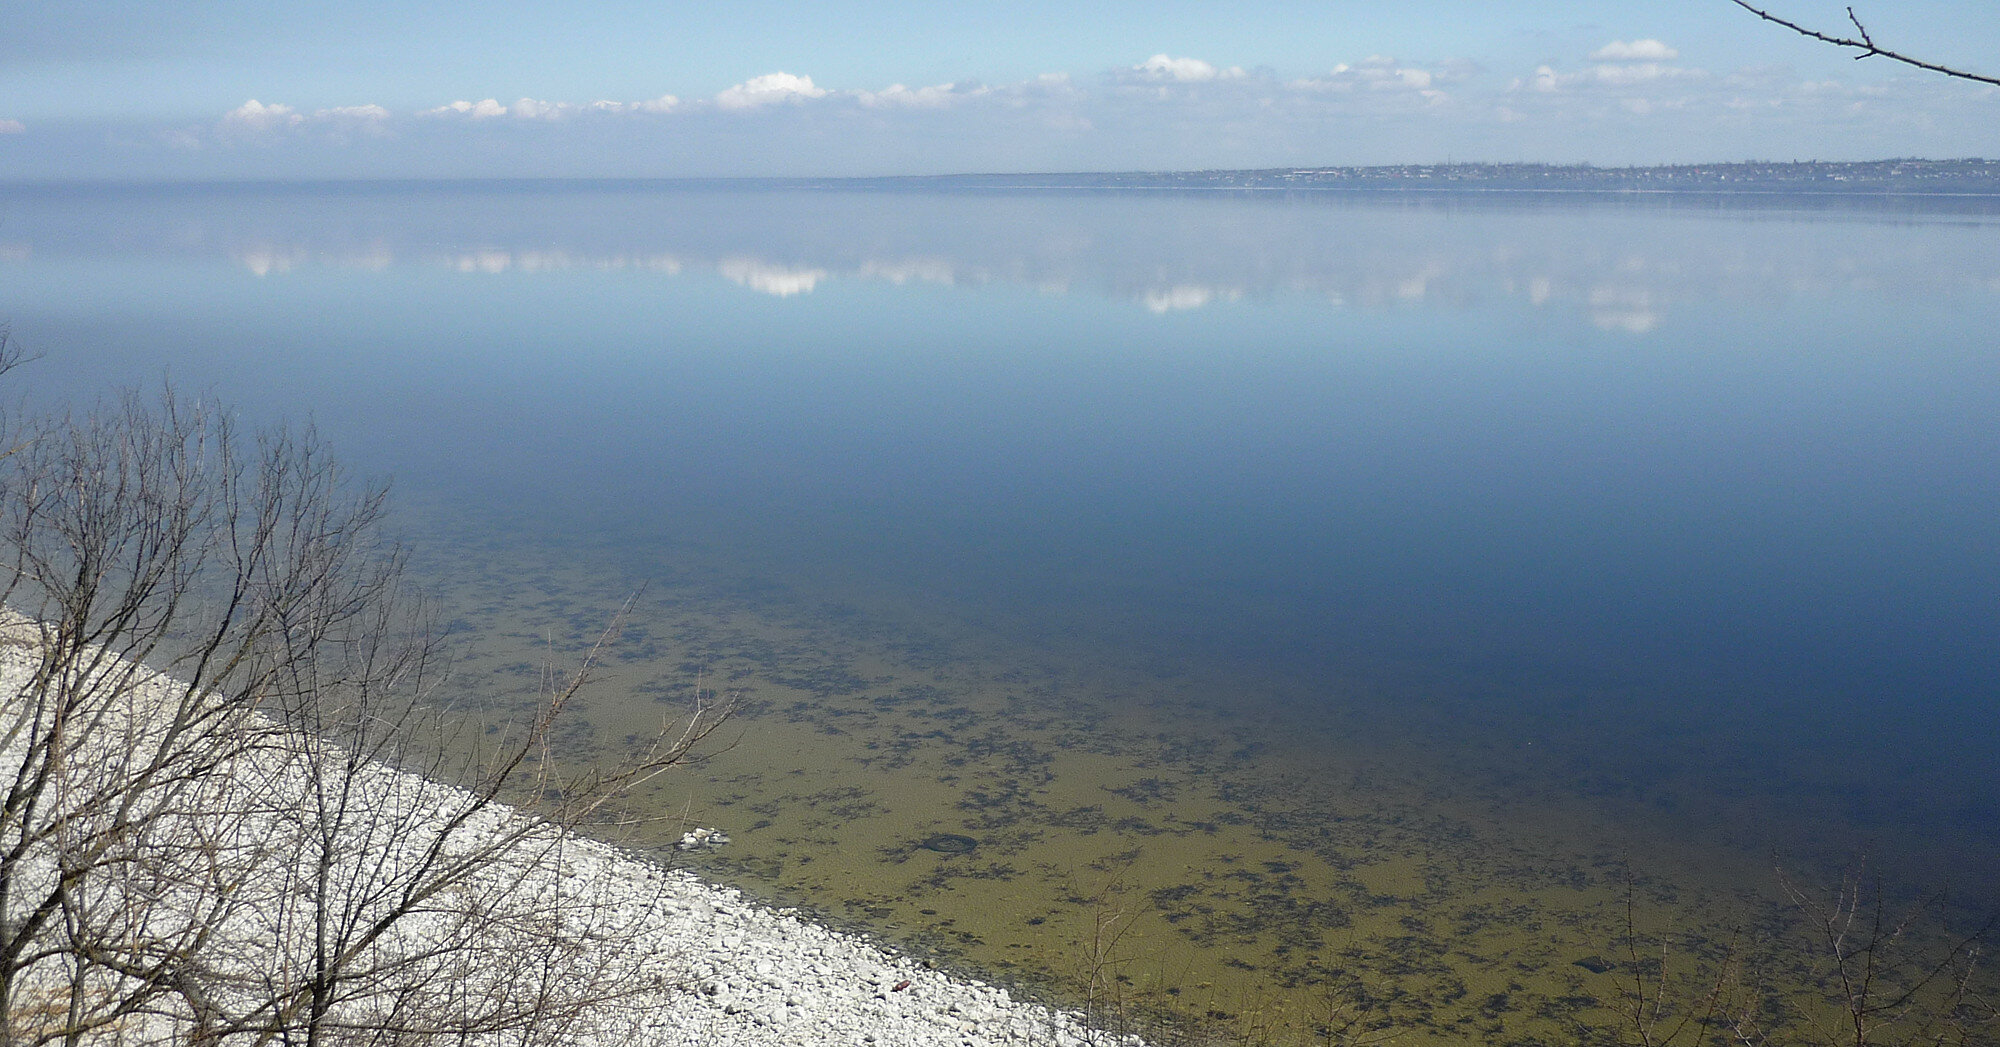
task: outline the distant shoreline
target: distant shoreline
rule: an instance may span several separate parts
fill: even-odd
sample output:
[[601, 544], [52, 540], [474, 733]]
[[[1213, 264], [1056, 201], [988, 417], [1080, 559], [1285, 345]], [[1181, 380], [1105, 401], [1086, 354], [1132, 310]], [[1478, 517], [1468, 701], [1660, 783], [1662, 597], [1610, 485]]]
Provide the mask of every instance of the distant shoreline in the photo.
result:
[[1001, 173], [818, 177], [681, 177], [403, 178], [319, 180], [172, 180], [46, 179], [0, 182], [1, 189], [201, 190], [282, 189], [334, 191], [380, 188], [490, 188], [499, 190], [560, 187], [954, 191], [1276, 191], [1465, 194], [1703, 196], [1950, 197], [2000, 197], [2000, 161], [1970, 158], [1945, 160], [1901, 159], [1870, 161], [1743, 162], [1622, 167], [1526, 163], [1464, 163], [1164, 171]]

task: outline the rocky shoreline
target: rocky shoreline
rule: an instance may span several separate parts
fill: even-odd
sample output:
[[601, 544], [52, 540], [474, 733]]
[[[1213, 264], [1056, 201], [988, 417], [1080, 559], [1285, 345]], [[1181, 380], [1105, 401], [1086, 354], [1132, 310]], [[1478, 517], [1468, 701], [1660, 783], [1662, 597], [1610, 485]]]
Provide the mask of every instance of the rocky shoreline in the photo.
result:
[[631, 884], [634, 898], [653, 899], [660, 916], [651, 932], [687, 971], [689, 991], [675, 994], [645, 1032], [645, 1043], [734, 1045], [749, 1047], [807, 1044], [938, 1045], [1024, 1045], [1140, 1044], [1136, 1038], [1108, 1036], [1090, 1029], [1079, 1016], [1016, 998], [1004, 988], [943, 972], [856, 935], [819, 925], [790, 910], [769, 908], [748, 900], [738, 891], [592, 843], [590, 861], [603, 863], [612, 881]]
[[[482, 841], [504, 836], [525, 841], [453, 885], [463, 895], [448, 914], [481, 913], [498, 935], [476, 949], [493, 957], [459, 966], [460, 993], [509, 992], [510, 928], [564, 928], [561, 964], [601, 1002], [566, 1021], [557, 1039], [581, 1047], [791, 1047], [804, 1044], [847, 1044], [865, 1047], [1081, 1047], [1085, 1044], [1143, 1047], [1141, 1040], [1094, 1031], [1079, 1015], [1018, 998], [1002, 987], [945, 972], [855, 933], [834, 929], [658, 861], [539, 823], [532, 813], [494, 804], [455, 831], [441, 828], [470, 794], [382, 764], [369, 764], [352, 779], [352, 787], [370, 797], [369, 817], [334, 847], [348, 858], [394, 864], [408, 857], [391, 851], [372, 856], [380, 838], [422, 847], [429, 838], [452, 840], [478, 854]], [[294, 742], [218, 763], [208, 774], [222, 779], [203, 795], [229, 795], [236, 780], [268, 797], [311, 792]], [[268, 910], [290, 908], [281, 873], [263, 873], [265, 899], [215, 926], [245, 943], [230, 962], [254, 974], [275, 924]], [[36, 649], [21, 621], [8, 614], [7, 645], [0, 649], [0, 692], [16, 720], [34, 703]], [[297, 831], [280, 802], [249, 815], [239, 810], [212, 832], [255, 843], [259, 854], [291, 853], [267, 845]], [[161, 676], [120, 691], [126, 722], [143, 722], [173, 684]], [[133, 1018], [143, 1027], [105, 1026], [108, 1043], [136, 1031], [140, 1039], [177, 1038], [171, 1009]], [[145, 927], [173, 927], [194, 918], [175, 906], [202, 905], [199, 892], [137, 917]], [[416, 919], [382, 949], [424, 951], [439, 922]], [[123, 735], [113, 734], [106, 749], [78, 749], [90, 764], [115, 768]], [[189, 824], [217, 820], [210, 808], [174, 813]], [[20, 766], [20, 752], [0, 750], [0, 764]], [[66, 991], [58, 980], [42, 988], [59, 995]], [[697, 846], [725, 836], [709, 829]]]

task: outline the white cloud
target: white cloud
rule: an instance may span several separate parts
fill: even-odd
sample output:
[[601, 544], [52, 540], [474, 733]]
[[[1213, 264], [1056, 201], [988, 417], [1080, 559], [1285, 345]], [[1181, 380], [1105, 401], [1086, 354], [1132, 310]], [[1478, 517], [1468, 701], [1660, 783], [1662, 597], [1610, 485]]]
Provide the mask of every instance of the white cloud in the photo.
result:
[[[1864, 143], [1882, 156], [1924, 151], [1933, 125], [1961, 127], [2000, 96], [1921, 90], [1914, 79], [1861, 83], [1841, 77], [1807, 79], [1784, 67], [1703, 70], [1687, 53], [1628, 32], [1622, 39], [1586, 38], [1573, 51], [1498, 71], [1440, 57], [1410, 62], [1360, 51], [1302, 81], [1260, 66], [1238, 76], [1215, 61], [1170, 51], [1089, 71], [983, 83], [966, 79], [822, 85], [800, 73], [772, 72], [691, 96], [631, 94], [539, 96], [502, 103], [482, 92], [441, 106], [320, 105], [320, 99], [264, 104], [269, 92], [198, 122], [149, 130], [148, 148], [210, 151], [185, 163], [276, 170], [285, 149], [369, 144], [339, 164], [455, 169], [457, 136], [431, 148], [423, 131], [476, 133], [482, 156], [524, 171], [568, 173], [604, 169], [687, 172], [873, 172], [888, 157], [942, 169], [1278, 166], [1324, 162], [1327, 141], [1353, 162], [1425, 161], [1444, 151], [1507, 156], [1569, 155], [1604, 163], [1814, 151], [1820, 141]], [[0, 144], [17, 153], [47, 128], [0, 121]], [[769, 133], [798, 139], [730, 138], [744, 118], [761, 124], [787, 113]], [[1168, 279], [1152, 288], [1156, 303], [1190, 302]], [[647, 137], [671, 128], [672, 142]]]
[[1708, 75], [1705, 70], [1662, 64], [1655, 61], [1623, 64], [1597, 64], [1574, 73], [1559, 73], [1548, 65], [1539, 66], [1530, 77], [1515, 80], [1510, 89], [1552, 93], [1574, 87], [1597, 86], [1615, 88], [1624, 88], [1664, 81], [1705, 79]]
[[567, 102], [552, 102], [529, 98], [519, 99], [505, 111], [514, 118], [550, 121], [572, 118], [586, 113], [647, 112], [667, 112], [679, 103], [677, 99], [669, 95], [657, 99], [631, 103], [621, 103], [610, 101], [599, 101], [584, 105]]
[[517, 100], [509, 110], [513, 116], [523, 119], [557, 119], [575, 110], [575, 106], [565, 103], [551, 103], [524, 97]]
[[1015, 82], [990, 89], [992, 93], [1002, 99], [1009, 108], [1020, 109], [1049, 104], [1071, 105], [1087, 98], [1087, 90], [1078, 84], [1066, 73], [1043, 73], [1030, 80]]
[[264, 105], [254, 98], [224, 115], [225, 124], [244, 127], [260, 131], [282, 126], [292, 126], [303, 122], [305, 117], [295, 112], [292, 107], [281, 104]]
[[1685, 78], [1702, 75], [1700, 71], [1648, 62], [1636, 64], [1592, 66], [1583, 74], [1598, 83], [1613, 86], [1624, 86], [1661, 80]]
[[508, 109], [491, 97], [477, 102], [458, 100], [446, 105], [423, 111], [420, 115], [431, 116], [444, 116], [463, 115], [475, 119], [486, 119], [507, 115]]
[[1341, 91], [1364, 90], [1380, 92], [1412, 92], [1434, 101], [1442, 100], [1446, 95], [1435, 86], [1443, 78], [1429, 70], [1400, 64], [1392, 57], [1375, 55], [1353, 65], [1343, 63], [1334, 67], [1325, 76], [1292, 81], [1291, 86], [1300, 89], [1322, 91]]
[[20, 121], [11, 119], [0, 119], [0, 134], [20, 134], [25, 132], [27, 126]]
[[1516, 90], [1525, 89], [1543, 93], [1553, 93], [1563, 86], [1565, 78], [1548, 65], [1540, 65], [1529, 77], [1517, 79], [1511, 86]]
[[[265, 104], [253, 99], [223, 115], [222, 122], [224, 129], [267, 132], [282, 128], [300, 128], [310, 124], [325, 124], [350, 128], [358, 126], [375, 133], [391, 116], [388, 110], [378, 105], [341, 106], [318, 109], [309, 114], [300, 113], [290, 106], [282, 104]], [[189, 147], [198, 146], [199, 142], [189, 142]]]
[[390, 114], [387, 109], [378, 105], [370, 104], [358, 106], [335, 107], [316, 110], [312, 115], [312, 120], [346, 120], [379, 121], [388, 119]]
[[777, 72], [755, 77], [720, 92], [715, 98], [715, 104], [724, 109], [737, 110], [802, 99], [816, 99], [824, 96], [829, 92], [814, 85], [809, 76], [798, 76], [783, 72]]
[[960, 90], [954, 82], [912, 90], [901, 84], [894, 84], [880, 92], [858, 91], [854, 95], [862, 105], [877, 108], [893, 107], [927, 109], [941, 108], [962, 97], [987, 93], [983, 86]]
[[514, 118], [550, 121], [570, 118], [587, 113], [646, 112], [663, 112], [671, 110], [679, 102], [671, 95], [652, 100], [632, 103], [621, 103], [603, 100], [583, 105], [567, 102], [552, 102], [523, 97], [504, 110]]
[[1239, 78], [1245, 75], [1240, 67], [1221, 69], [1203, 60], [1187, 57], [1176, 58], [1161, 52], [1130, 68], [1141, 78], [1150, 81], [1169, 81], [1187, 83]]
[[1646, 38], [1629, 42], [1613, 40], [1588, 56], [1594, 61], [1665, 61], [1677, 58], [1680, 52], [1658, 39]]
[[627, 103], [610, 100], [598, 100], [582, 106], [577, 106], [566, 103], [557, 103], [558, 107], [565, 112], [586, 112], [611, 114], [620, 113], [664, 113], [673, 111], [681, 105], [680, 98], [670, 94], [665, 94], [653, 99]]
[[[1680, 52], [1655, 38], [1630, 41], [1613, 41], [1591, 53], [1592, 64], [1573, 72], [1562, 72], [1550, 65], [1539, 65], [1530, 76], [1515, 78], [1508, 87], [1509, 92], [1527, 91], [1544, 94], [1599, 88], [1620, 91], [1638, 89], [1670, 82], [1694, 83], [1711, 80], [1710, 74], [1704, 69], [1670, 64]], [[1628, 99], [1621, 103], [1630, 111], [1643, 114], [1659, 103], [1635, 103]]]

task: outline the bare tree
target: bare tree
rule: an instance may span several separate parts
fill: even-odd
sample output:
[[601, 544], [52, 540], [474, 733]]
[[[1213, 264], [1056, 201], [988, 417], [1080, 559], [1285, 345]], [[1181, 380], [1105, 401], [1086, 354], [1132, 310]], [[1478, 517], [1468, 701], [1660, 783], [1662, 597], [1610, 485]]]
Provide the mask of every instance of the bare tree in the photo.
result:
[[1978, 963], [1986, 939], [2000, 922], [2000, 914], [1959, 926], [1944, 895], [1932, 895], [1899, 907], [1859, 860], [1828, 890], [1811, 889], [1780, 869], [1777, 880], [1792, 909], [1782, 930], [1754, 943], [1738, 938], [1724, 948], [1689, 937], [1676, 952], [1666, 936], [1641, 934], [1635, 888], [1628, 882], [1625, 1010], [1632, 1042], [1642, 1047], [1727, 1043], [1748, 1047], [1960, 1047], [1990, 1042], [2000, 1018], [1987, 994], [1992, 978]]
[[[1980, 992], [1978, 959], [1986, 939], [2000, 921], [2000, 914], [1990, 915], [1969, 927], [1955, 926], [1947, 897], [1937, 893], [1898, 907], [1859, 860], [1831, 890], [1821, 892], [1804, 887], [1780, 869], [1779, 883], [1802, 919], [1807, 939], [1802, 953], [1813, 958], [1804, 984], [1783, 995], [1785, 1007], [1810, 1043], [1832, 1047], [1936, 1047], [1985, 1043], [1997, 1025], [1995, 1006]], [[1739, 1043], [1754, 1047], [1797, 1041], [1800, 1034], [1772, 1035], [1773, 1024], [1746, 1010], [1732, 1021], [1732, 1032]]]
[[[1124, 943], [1136, 925], [1136, 911], [1129, 899], [1126, 878], [1139, 853], [1135, 850], [1127, 855], [1095, 863], [1106, 876], [1087, 897], [1090, 920], [1088, 936], [1078, 942], [1075, 978], [1082, 993], [1083, 1011], [1096, 1024], [1118, 1032], [1125, 1031], [1134, 1017], [1124, 969], [1138, 958]], [[1081, 896], [1072, 885], [1071, 896]]]
[[381, 536], [385, 491], [350, 484], [311, 432], [242, 438], [225, 414], [167, 393], [156, 405], [131, 396], [100, 412], [18, 424], [0, 444], [0, 565], [8, 662], [0, 703], [0, 1047], [43, 1043], [370, 1044], [568, 1042], [634, 995], [660, 990], [661, 971], [634, 951], [646, 913], [606, 901], [607, 886], [570, 868], [581, 843], [566, 830], [601, 814], [615, 795], [681, 762], [718, 726], [725, 711], [700, 701], [629, 764], [559, 778], [543, 751], [555, 720], [585, 682], [595, 651], [568, 677], [552, 678], [537, 716], [499, 741], [455, 737], [426, 702], [444, 673], [439, 641], [422, 606], [402, 591], [403, 554]]
[[1730, 1], [1763, 20], [1779, 25], [1800, 35], [1835, 47], [1859, 51], [1853, 56], [1856, 60], [1879, 57], [1949, 77], [2000, 86], [2000, 78], [1971, 72], [1913, 57], [1877, 44], [1851, 6], [1846, 8], [1848, 20], [1857, 35], [1851, 38], [1816, 30], [1775, 15], [1744, 0]]
[[1625, 963], [1621, 976], [1631, 1034], [1639, 1047], [1673, 1047], [1680, 1044], [1698, 1044], [1710, 1039], [1741, 1008], [1740, 947], [1733, 942], [1718, 954], [1697, 940], [1676, 941], [1665, 933], [1648, 938], [1639, 931], [1638, 881], [1627, 868]]

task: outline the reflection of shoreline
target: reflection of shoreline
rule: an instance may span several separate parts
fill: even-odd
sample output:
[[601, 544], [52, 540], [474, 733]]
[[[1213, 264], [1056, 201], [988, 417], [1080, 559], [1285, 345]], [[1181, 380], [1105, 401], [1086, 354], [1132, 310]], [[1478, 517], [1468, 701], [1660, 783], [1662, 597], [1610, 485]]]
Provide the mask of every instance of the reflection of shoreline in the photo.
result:
[[[1565, 274], [1543, 271], [1507, 275], [1441, 254], [1350, 274], [1338, 286], [1295, 279], [1280, 287], [1176, 281], [1158, 284], [1098, 283], [1103, 296], [1130, 301], [1159, 316], [1289, 293], [1315, 294], [1334, 306], [1373, 309], [1416, 306], [1463, 306], [1488, 295], [1538, 308], [1568, 306], [1601, 330], [1644, 336], [1659, 327], [1672, 303], [1697, 297], [1728, 297], [1720, 288], [1704, 295], [1686, 288], [1656, 287], [1646, 281], [1673, 268], [1628, 255], [1607, 270]], [[672, 253], [598, 255], [566, 250], [485, 248], [419, 257], [414, 263], [469, 274], [543, 273], [571, 270], [652, 272], [668, 277], [710, 272], [748, 290], [779, 298], [812, 294], [825, 284], [849, 281], [903, 286], [915, 283], [968, 288], [1008, 282], [1025, 284], [1040, 293], [1064, 295], [1086, 285], [1070, 273], [1022, 274], [1012, 281], [986, 267], [963, 267], [938, 256], [869, 259], [845, 268], [773, 261], [745, 252], [710, 260]], [[232, 249], [231, 260], [257, 277], [280, 276], [309, 266], [382, 272], [400, 263], [388, 248], [343, 254], [314, 253], [303, 247], [271, 244]], [[1830, 296], [1840, 291], [1880, 291], [1878, 278], [1859, 269], [1854, 258], [1838, 258], [1824, 279], [1733, 269], [1713, 274], [1718, 281], [1742, 274], [1747, 279], [1727, 281], [1738, 297], [1757, 293], [1747, 278], [1761, 276], [1782, 286], [1782, 294]], [[1985, 280], [1954, 270], [1960, 290], [2000, 292], [2000, 273]], [[24, 260], [30, 251], [23, 246], [15, 253]]]
[[[562, 249], [515, 251], [504, 249], [484, 249], [428, 258], [425, 263], [443, 266], [460, 272], [496, 274], [509, 271], [540, 272], [583, 269], [604, 271], [630, 269], [654, 271], [673, 276], [681, 271], [683, 263], [672, 254], [595, 256], [573, 253]], [[368, 268], [387, 268], [392, 261], [385, 255], [377, 267], [374, 255], [368, 258]]]
[[715, 269], [726, 279], [752, 290], [777, 297], [790, 297], [794, 295], [811, 293], [820, 281], [828, 277], [826, 269], [776, 265], [745, 256], [733, 256], [720, 262]]
[[[549, 185], [66, 189], [0, 192], [9, 232], [0, 261], [78, 254], [220, 256], [261, 278], [323, 267], [371, 272], [409, 265], [488, 275], [597, 270], [719, 276], [749, 291], [781, 298], [814, 294], [834, 283], [1026, 288], [1043, 294], [1100, 296], [1163, 316], [1299, 295], [1347, 309], [1466, 308], [1493, 301], [1567, 312], [1602, 330], [1642, 336], [1658, 330], [1685, 303], [1867, 297], [1930, 300], [2000, 292], [2000, 260], [1977, 245], [1996, 222], [1994, 214], [1899, 197], [1820, 208], [1773, 196], [1758, 206], [1633, 199], [1501, 200], [1493, 192], [1259, 194], [1168, 190], [925, 191], [914, 189]], [[1911, 222], [1943, 235], [1905, 236]]]

